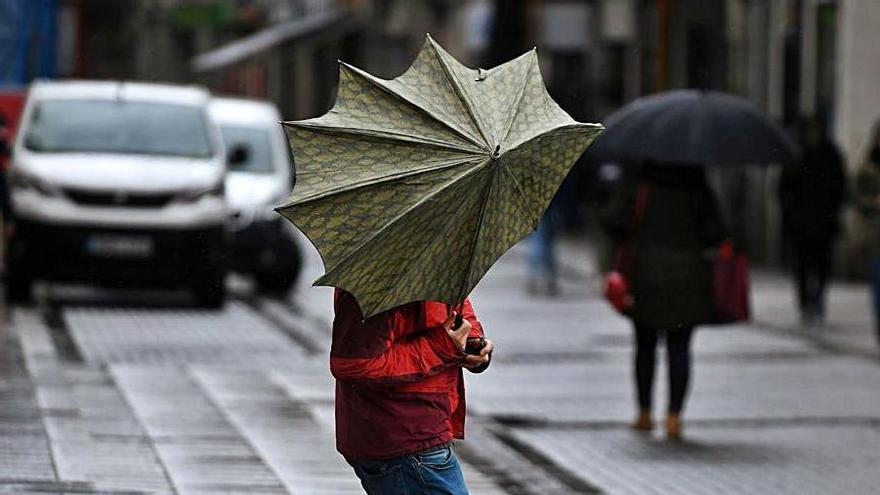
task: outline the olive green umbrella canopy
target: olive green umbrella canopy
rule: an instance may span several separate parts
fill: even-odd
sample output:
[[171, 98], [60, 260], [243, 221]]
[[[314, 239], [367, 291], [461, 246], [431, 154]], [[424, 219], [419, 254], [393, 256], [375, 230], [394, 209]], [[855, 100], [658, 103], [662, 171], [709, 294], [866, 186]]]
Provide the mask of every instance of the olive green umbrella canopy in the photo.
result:
[[314, 284], [341, 288], [355, 295], [365, 318], [408, 302], [428, 299], [460, 304], [496, 260], [520, 239], [532, 232], [571, 166], [603, 127], [576, 122], [549, 98], [542, 80], [535, 50], [489, 71], [464, 67], [429, 37], [411, 68], [394, 80], [384, 80], [341, 62], [336, 105], [322, 117], [283, 123], [296, 162], [296, 183], [289, 201], [275, 209], [291, 221], [312, 241], [323, 259], [326, 273]]

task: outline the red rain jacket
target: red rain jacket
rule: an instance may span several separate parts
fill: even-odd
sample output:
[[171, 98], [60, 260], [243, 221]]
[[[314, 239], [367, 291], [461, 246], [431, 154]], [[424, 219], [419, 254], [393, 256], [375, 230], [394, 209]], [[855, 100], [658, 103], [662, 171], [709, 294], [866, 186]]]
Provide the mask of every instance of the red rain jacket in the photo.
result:
[[[337, 449], [345, 457], [356, 460], [388, 459], [424, 450], [464, 436], [465, 403], [462, 370], [464, 354], [460, 353], [442, 326], [449, 313], [449, 305], [432, 301], [410, 303], [387, 311], [362, 321], [362, 314], [354, 296], [337, 288], [334, 303], [335, 314], [330, 359], [331, 372], [336, 379], [336, 423]], [[462, 312], [472, 326], [471, 336], [483, 336], [483, 330], [474, 313], [470, 301], [466, 299]]]

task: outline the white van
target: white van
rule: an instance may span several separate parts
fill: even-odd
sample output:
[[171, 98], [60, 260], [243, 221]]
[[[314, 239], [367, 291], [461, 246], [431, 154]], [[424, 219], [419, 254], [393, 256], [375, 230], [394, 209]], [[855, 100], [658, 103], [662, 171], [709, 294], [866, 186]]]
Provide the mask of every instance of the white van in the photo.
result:
[[209, 92], [197, 87], [106, 81], [69, 81], [65, 82], [35, 82], [30, 88], [7, 174], [16, 229], [7, 247], [7, 295], [10, 300], [24, 302], [30, 299], [34, 279], [87, 281], [117, 286], [129, 284], [191, 287], [200, 303], [217, 308], [225, 300], [226, 251], [224, 181], [226, 158], [219, 131], [207, 114]]
[[274, 211], [274, 207], [286, 199], [291, 189], [293, 171], [287, 144], [279, 123], [281, 118], [277, 109], [272, 103], [248, 99], [214, 98], [209, 107], [209, 113], [220, 129], [226, 146], [229, 166], [226, 181], [226, 190], [229, 213], [228, 226], [231, 234], [230, 267], [236, 271], [252, 276], [258, 289], [263, 292], [279, 296], [286, 294], [297, 279], [301, 263], [300, 253], [294, 237], [293, 227]]

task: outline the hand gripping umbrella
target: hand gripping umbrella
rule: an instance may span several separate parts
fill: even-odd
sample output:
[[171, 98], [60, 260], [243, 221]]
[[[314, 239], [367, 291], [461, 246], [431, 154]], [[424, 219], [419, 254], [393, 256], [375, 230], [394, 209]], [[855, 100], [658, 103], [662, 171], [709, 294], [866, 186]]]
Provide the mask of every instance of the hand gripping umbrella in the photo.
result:
[[473, 70], [461, 65], [429, 37], [412, 66], [395, 80], [383, 80], [341, 62], [337, 103], [327, 114], [313, 119], [283, 123], [296, 163], [296, 184], [288, 202], [276, 208], [308, 237], [323, 258], [325, 273], [314, 285], [335, 286], [354, 294], [365, 318], [408, 302], [430, 299], [459, 305], [496, 260], [515, 243], [535, 229], [540, 218], [573, 163], [601, 130], [602, 125], [577, 123], [554, 103], [545, 90], [534, 50], [491, 70]]

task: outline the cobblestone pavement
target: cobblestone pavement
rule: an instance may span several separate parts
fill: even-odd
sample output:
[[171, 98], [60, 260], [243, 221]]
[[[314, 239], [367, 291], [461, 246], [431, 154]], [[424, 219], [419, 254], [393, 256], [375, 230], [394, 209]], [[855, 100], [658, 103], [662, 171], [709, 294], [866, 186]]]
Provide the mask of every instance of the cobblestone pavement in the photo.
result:
[[[631, 382], [631, 335], [627, 322], [612, 312], [598, 296], [599, 279], [591, 271], [569, 271], [559, 298], [538, 300], [523, 292], [524, 252], [515, 249], [478, 287], [474, 299], [479, 314], [498, 341], [498, 359], [487, 379], [471, 383], [472, 412], [502, 421], [515, 442], [535, 449], [558, 467], [606, 493], [876, 493], [880, 475], [876, 468], [880, 449], [880, 396], [872, 385], [880, 380], [880, 360], [871, 325], [866, 286], [841, 284], [832, 288], [828, 326], [805, 329], [799, 326], [788, 279], [776, 274], [758, 274], [753, 289], [755, 320], [752, 324], [699, 329], [696, 335], [694, 375], [686, 418], [685, 442], [667, 442], [660, 433], [640, 436], [629, 431], [626, 422], [633, 417], [635, 392]], [[576, 250], [563, 245], [564, 259], [584, 267], [587, 249]], [[665, 402], [664, 371], [661, 365], [656, 393], [658, 420]]]
[[[588, 247], [569, 242], [561, 246], [563, 266], [562, 295], [552, 298], [529, 295], [524, 290], [525, 254], [521, 245], [502, 258], [475, 291], [473, 300], [484, 325], [497, 343], [498, 352], [491, 371], [468, 382], [471, 414], [493, 426], [472, 436], [485, 443], [500, 440], [509, 448], [492, 450], [497, 459], [514, 451], [515, 458], [500, 463], [549, 474], [530, 487], [563, 493], [599, 491], [609, 493], [876, 493], [880, 472], [875, 467], [880, 445], [880, 396], [873, 385], [880, 379], [880, 355], [872, 328], [867, 287], [859, 284], [835, 284], [830, 293], [828, 325], [801, 329], [789, 280], [778, 273], [758, 273], [753, 280], [754, 323], [699, 329], [695, 339], [695, 369], [691, 398], [686, 415], [686, 442], [667, 443], [659, 432], [648, 436], [633, 435], [626, 426], [632, 415], [634, 391], [631, 381], [631, 335], [628, 322], [615, 314], [599, 296], [600, 279], [590, 268], [593, 264]], [[321, 288], [303, 292], [298, 303], [319, 317], [330, 312], [329, 290]], [[662, 363], [655, 394], [661, 407], [666, 393]], [[519, 453], [530, 459], [531, 468], [522, 467]]]
[[[363, 493], [350, 468], [335, 451], [332, 415], [333, 384], [325, 363], [329, 339], [328, 329], [309, 322], [283, 302], [255, 299], [243, 293], [218, 313], [179, 306], [116, 303], [109, 305], [77, 295], [68, 301], [61, 297], [43, 308], [13, 308], [3, 328], [0, 362], [0, 445], [6, 447], [0, 454], [0, 494], [22, 492], [128, 494], [150, 493], [203, 494], [344, 494]], [[502, 494], [498, 484], [465, 461], [464, 467], [475, 493]]]
[[[760, 274], [754, 281], [755, 323], [699, 330], [695, 344], [695, 372], [683, 443], [667, 443], [660, 434], [635, 435], [625, 427], [633, 412], [630, 370], [630, 327], [601, 300], [588, 248], [568, 242], [562, 246], [564, 273], [561, 296], [549, 298], [524, 293], [524, 250], [518, 246], [495, 266], [473, 295], [476, 308], [498, 349], [492, 369], [483, 375], [468, 377], [469, 406], [468, 439], [457, 446], [472, 494], [683, 493], [875, 493], [880, 479], [880, 397], [873, 386], [880, 378], [880, 360], [870, 323], [866, 287], [842, 284], [833, 288], [827, 327], [800, 329], [787, 280], [775, 274]], [[349, 468], [333, 447], [333, 382], [327, 369], [331, 290], [306, 287], [320, 271], [320, 260], [309, 249], [302, 284], [292, 301], [267, 300], [242, 291], [220, 312], [196, 310], [177, 304], [145, 304], [141, 296], [117, 297], [51, 294], [51, 304], [36, 308], [10, 308], [10, 320], [0, 330], [0, 493], [352, 494], [362, 492]], [[665, 389], [660, 370], [657, 397], [662, 407]]]

